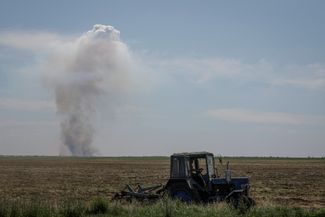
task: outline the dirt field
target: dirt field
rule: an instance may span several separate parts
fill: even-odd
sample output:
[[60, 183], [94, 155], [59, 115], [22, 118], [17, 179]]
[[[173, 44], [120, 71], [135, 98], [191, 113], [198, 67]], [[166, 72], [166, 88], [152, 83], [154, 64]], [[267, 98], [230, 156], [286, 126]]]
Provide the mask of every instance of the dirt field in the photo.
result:
[[[89, 200], [95, 197], [110, 197], [128, 183], [134, 184], [139, 183], [150, 184], [165, 183], [169, 175], [169, 158], [165, 157], [125, 158], [82, 158], [60, 157], [0, 157], [0, 198], [44, 199], [54, 201], [58, 201], [68, 199], [76, 199]], [[246, 175], [250, 177], [252, 189], [252, 196], [261, 204], [267, 203], [298, 206], [305, 207], [325, 207], [325, 159], [294, 159], [272, 158], [230, 158], [223, 161], [229, 160], [233, 171], [233, 175]]]

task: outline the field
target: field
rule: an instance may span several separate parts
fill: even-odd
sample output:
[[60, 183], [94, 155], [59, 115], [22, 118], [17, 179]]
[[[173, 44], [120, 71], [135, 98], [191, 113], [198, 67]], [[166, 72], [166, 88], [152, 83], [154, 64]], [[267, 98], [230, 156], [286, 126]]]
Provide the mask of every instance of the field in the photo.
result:
[[[169, 157], [104, 157], [88, 158], [66, 157], [8, 157], [2, 156], [0, 160], [0, 198], [7, 200], [33, 201], [38, 200], [56, 204], [65, 200], [88, 202], [98, 198], [109, 199], [127, 183], [134, 184], [140, 183], [147, 184], [165, 183], [169, 175]], [[260, 207], [265, 205], [306, 208], [325, 208], [325, 158], [316, 158], [294, 159], [290, 158], [223, 158], [224, 163], [229, 160], [234, 175], [242, 176], [249, 176], [251, 181], [251, 190], [252, 196]], [[219, 164], [219, 171], [223, 170]]]
[[[0, 157], [0, 198], [38, 198], [56, 201], [65, 198], [71, 198], [85, 200], [90, 200], [95, 197], [111, 197], [128, 183], [133, 184], [141, 183], [146, 184], [152, 184], [165, 183], [169, 175], [169, 158], [165, 157], [155, 157], [103, 158], [39, 157]], [[308, 207], [325, 207], [325, 159], [312, 159], [260, 158], [227, 158], [222, 161], [230, 160], [233, 175], [244, 175], [250, 177], [252, 188], [252, 196], [256, 199], [258, 203], [270, 202], [272, 203]], [[219, 172], [222, 167], [219, 164]]]

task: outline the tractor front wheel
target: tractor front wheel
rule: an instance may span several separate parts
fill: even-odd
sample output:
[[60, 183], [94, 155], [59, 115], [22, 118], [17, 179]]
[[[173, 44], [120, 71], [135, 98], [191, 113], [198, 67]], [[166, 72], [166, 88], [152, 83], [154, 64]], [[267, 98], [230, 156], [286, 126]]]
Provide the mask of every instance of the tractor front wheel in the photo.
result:
[[249, 209], [250, 207], [255, 205], [255, 201], [251, 198], [245, 195], [240, 194], [236, 194], [229, 198], [228, 198], [227, 202], [236, 209], [245, 210]]

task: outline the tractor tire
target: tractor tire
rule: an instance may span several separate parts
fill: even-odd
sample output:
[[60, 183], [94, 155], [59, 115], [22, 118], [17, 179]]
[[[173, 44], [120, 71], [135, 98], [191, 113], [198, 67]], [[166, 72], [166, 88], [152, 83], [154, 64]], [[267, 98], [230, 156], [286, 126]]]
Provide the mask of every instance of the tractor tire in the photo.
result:
[[188, 185], [184, 183], [173, 183], [168, 189], [169, 197], [170, 195], [171, 199], [179, 200], [186, 203], [199, 202], [200, 202], [200, 197], [198, 192], [196, 191], [198, 190], [190, 189]]
[[242, 194], [238, 194], [229, 198], [227, 201], [230, 205], [236, 209], [238, 209], [242, 211], [246, 211], [247, 210], [251, 207], [255, 205], [255, 201], [252, 198]]

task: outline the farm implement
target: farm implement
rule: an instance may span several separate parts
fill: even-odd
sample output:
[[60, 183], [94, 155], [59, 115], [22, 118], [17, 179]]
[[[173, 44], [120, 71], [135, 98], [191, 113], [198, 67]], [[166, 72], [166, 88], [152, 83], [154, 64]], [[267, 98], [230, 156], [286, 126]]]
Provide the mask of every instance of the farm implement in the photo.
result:
[[163, 191], [163, 185], [159, 185], [148, 187], [143, 187], [140, 185], [138, 185], [134, 188], [133, 189], [130, 185], [126, 185], [124, 189], [119, 193], [115, 194], [114, 198], [112, 199], [119, 200], [123, 200], [130, 201], [130, 202], [134, 199], [138, 200], [139, 201], [154, 201], [159, 199], [163, 196], [161, 194]]
[[253, 199], [249, 196], [249, 190], [250, 186], [248, 177], [231, 177], [231, 172], [228, 161], [224, 177], [219, 176], [215, 167], [215, 159], [213, 154], [208, 152], [193, 152], [191, 153], [179, 153], [173, 154], [170, 158], [170, 177], [165, 185], [159, 185], [145, 188], [139, 185], [134, 188], [128, 185], [120, 192], [115, 195], [114, 199], [117, 199], [130, 201], [134, 200], [143, 201], [154, 201], [160, 199], [166, 194], [173, 199], [177, 199], [187, 203], [196, 202], [200, 203], [217, 202], [225, 201], [237, 207], [242, 204], [248, 207], [255, 204]]

